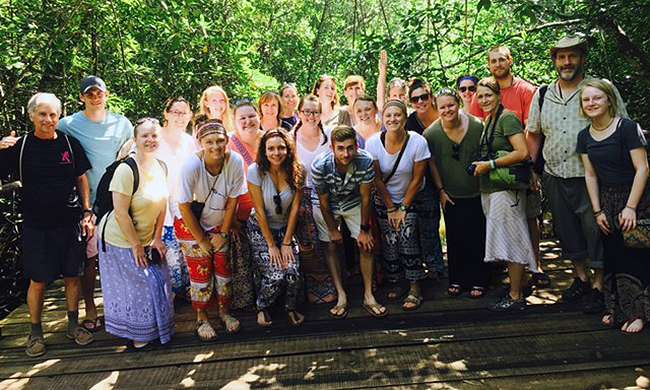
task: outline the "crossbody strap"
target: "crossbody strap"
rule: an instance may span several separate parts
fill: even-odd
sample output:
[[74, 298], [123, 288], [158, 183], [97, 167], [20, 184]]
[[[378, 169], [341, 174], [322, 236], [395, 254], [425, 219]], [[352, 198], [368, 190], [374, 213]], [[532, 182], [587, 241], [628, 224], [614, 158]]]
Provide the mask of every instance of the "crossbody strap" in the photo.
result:
[[[388, 183], [389, 181], [393, 176], [395, 174], [407, 146], [410, 136], [407, 130], [405, 140], [395, 163], [390, 173], [383, 179], [384, 183]], [[382, 132], [380, 136], [381, 141], [385, 148], [385, 142], [386, 132]]]
[[20, 151], [19, 158], [19, 175], [21, 184], [24, 186], [23, 171], [23, 157], [25, 145], [29, 134], [26, 134], [23, 139], [23, 140]]

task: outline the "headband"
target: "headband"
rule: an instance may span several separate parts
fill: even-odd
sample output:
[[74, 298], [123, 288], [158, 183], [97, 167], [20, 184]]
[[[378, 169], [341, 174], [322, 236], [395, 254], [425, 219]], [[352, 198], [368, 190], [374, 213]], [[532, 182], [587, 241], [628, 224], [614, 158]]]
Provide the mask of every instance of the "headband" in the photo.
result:
[[405, 104], [401, 100], [393, 99], [385, 103], [385, 104], [382, 111], [383, 114], [388, 107], [395, 106], [397, 107], [405, 113], [407, 113], [407, 108]]
[[200, 124], [197, 129], [196, 134], [196, 138], [199, 140], [209, 135], [216, 134], [222, 134], [228, 138], [228, 135], [226, 130], [221, 121], [215, 119], [211, 119]]
[[478, 83], [478, 79], [476, 77], [472, 76], [463, 76], [463, 77], [459, 79], [457, 83], [457, 87], [459, 87], [462, 81], [469, 80], [476, 84]]

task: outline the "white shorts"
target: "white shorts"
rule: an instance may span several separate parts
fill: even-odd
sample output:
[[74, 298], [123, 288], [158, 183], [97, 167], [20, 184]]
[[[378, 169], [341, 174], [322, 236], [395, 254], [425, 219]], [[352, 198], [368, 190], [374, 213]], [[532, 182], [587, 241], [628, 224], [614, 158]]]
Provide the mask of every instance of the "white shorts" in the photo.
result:
[[[352, 238], [357, 239], [360, 232], [361, 220], [361, 204], [349, 210], [345, 211], [337, 210], [333, 212], [334, 221], [338, 223], [340, 219], [344, 220], [350, 232]], [[321, 210], [319, 206], [313, 206], [313, 215], [317, 227], [320, 240], [324, 242], [330, 242], [329, 231], [328, 227], [323, 217]]]

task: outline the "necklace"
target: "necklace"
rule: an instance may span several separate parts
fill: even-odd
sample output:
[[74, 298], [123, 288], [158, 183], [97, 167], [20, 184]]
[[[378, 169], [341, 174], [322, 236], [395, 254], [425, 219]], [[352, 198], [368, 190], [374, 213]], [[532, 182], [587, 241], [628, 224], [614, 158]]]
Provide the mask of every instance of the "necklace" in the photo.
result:
[[605, 126], [601, 128], [598, 128], [592, 123], [591, 127], [596, 131], [602, 131], [610, 127], [613, 122], [615, 118], [612, 118], [610, 122]]

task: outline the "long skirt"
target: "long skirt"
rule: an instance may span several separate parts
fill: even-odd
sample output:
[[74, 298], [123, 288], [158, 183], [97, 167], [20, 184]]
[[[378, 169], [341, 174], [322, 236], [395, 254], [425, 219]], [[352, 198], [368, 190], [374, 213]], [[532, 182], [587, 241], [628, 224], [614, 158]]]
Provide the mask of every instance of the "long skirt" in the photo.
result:
[[417, 209], [420, 227], [426, 227], [419, 229], [422, 258], [424, 262], [430, 270], [434, 270], [440, 273], [444, 271], [444, 264], [442, 250], [442, 246], [439, 232], [441, 215], [440, 210], [440, 200], [436, 189], [427, 185], [423, 190], [419, 192], [414, 204]]
[[536, 271], [536, 261], [527, 225], [525, 206], [526, 199], [525, 190], [509, 190], [490, 193], [481, 193], [482, 206], [486, 219], [486, 229], [485, 262], [505, 261], [527, 266], [530, 271]]
[[176, 294], [184, 295], [189, 291], [190, 279], [185, 257], [181, 249], [181, 246], [174, 232], [174, 226], [164, 226], [163, 235], [163, 243], [167, 249], [166, 258], [167, 264], [169, 268], [171, 277], [172, 291]]
[[[271, 267], [268, 245], [261, 231], [256, 218], [252, 217], [248, 223], [248, 232], [254, 259], [257, 265], [257, 271], [261, 276], [261, 284], [256, 303], [258, 309], [266, 309], [274, 304], [284, 290], [284, 299], [285, 309], [288, 311], [296, 309], [299, 302], [299, 295], [301, 287], [300, 273], [299, 272], [300, 263], [298, 247], [296, 240], [292, 240], [292, 246], [295, 262], [291, 264], [285, 269], [276, 269]], [[282, 243], [285, 237], [286, 227], [280, 229], [271, 229], [274, 241], [277, 247], [281, 250]]]
[[[600, 191], [601, 207], [607, 217], [612, 233], [603, 236], [603, 245], [605, 261], [605, 303], [607, 312], [613, 315], [615, 323], [626, 321], [633, 318], [642, 318], [646, 323], [650, 322], [650, 249], [641, 249], [629, 248], [624, 245], [622, 234], [618, 226], [618, 216], [626, 204], [631, 187], [601, 187]], [[646, 187], [646, 193], [642, 198], [637, 208], [637, 219], [650, 218], [650, 196]]]
[[375, 208], [377, 213], [377, 217], [382, 233], [382, 242], [384, 266], [386, 277], [389, 282], [394, 283], [405, 279], [412, 283], [420, 280], [426, 277], [420, 250], [420, 236], [418, 230], [418, 214], [415, 206], [406, 211], [405, 224], [402, 224], [398, 230], [394, 229], [389, 223], [387, 209], [383, 202], [379, 197], [375, 197]]
[[106, 332], [124, 338], [139, 342], [148, 342], [159, 338], [161, 343], [167, 343], [175, 332], [173, 298], [169, 270], [164, 261], [157, 265], [151, 265], [147, 268], [143, 269], [136, 265], [133, 251], [129, 248], [121, 248], [105, 243], [106, 251], [99, 250], [99, 265], [102, 278], [102, 287], [104, 303], [105, 326]]
[[481, 198], [478, 196], [470, 199], [458, 198], [452, 198], [454, 205], [448, 203], [444, 214], [446, 229], [449, 278], [449, 284], [459, 284], [463, 289], [468, 289], [474, 286], [485, 287], [489, 284], [490, 270], [489, 266], [483, 261], [485, 256], [486, 221], [481, 205]]

